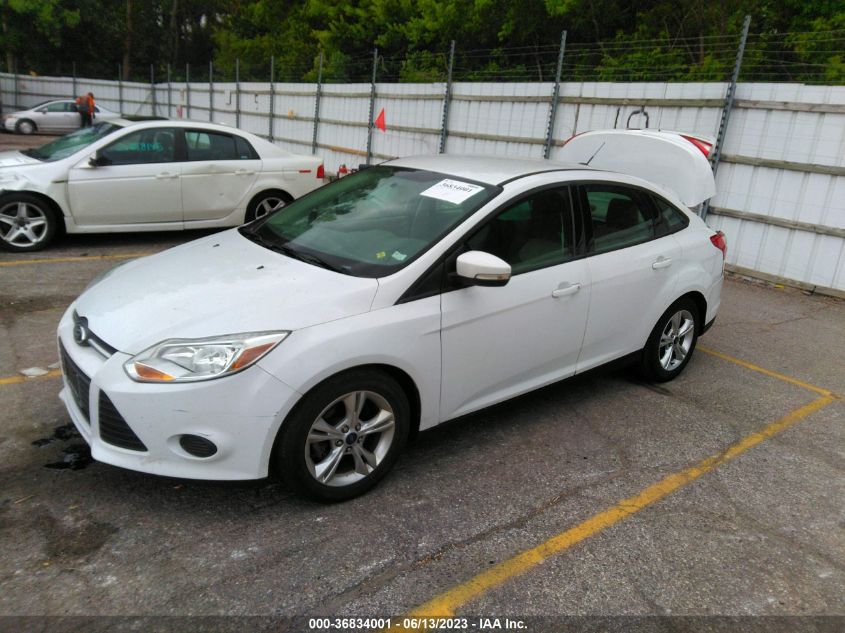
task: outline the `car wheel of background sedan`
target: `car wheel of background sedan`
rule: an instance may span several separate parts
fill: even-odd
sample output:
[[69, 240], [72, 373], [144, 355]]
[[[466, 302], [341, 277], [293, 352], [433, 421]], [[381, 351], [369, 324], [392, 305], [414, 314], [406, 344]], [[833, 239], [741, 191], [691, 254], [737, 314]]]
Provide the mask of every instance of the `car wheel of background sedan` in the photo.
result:
[[32, 134], [37, 130], [36, 125], [30, 120], [25, 119], [20, 121], [16, 125], [16, 131], [21, 134], [28, 135]]
[[282, 426], [275, 450], [276, 467], [286, 484], [297, 492], [321, 501], [343, 501], [362, 494], [373, 487], [391, 469], [407, 440], [410, 427], [410, 408], [404, 391], [392, 378], [380, 372], [371, 370], [355, 370], [330, 378], [307, 394]]
[[48, 245], [55, 235], [58, 225], [55, 213], [44, 201], [34, 196], [23, 194], [11, 194], [0, 199], [0, 247], [12, 251], [37, 251]]
[[245, 222], [250, 222], [263, 217], [287, 205], [293, 199], [287, 193], [280, 191], [267, 191], [261, 193], [252, 200], [247, 210]]
[[643, 350], [639, 372], [648, 380], [656, 382], [670, 381], [679, 375], [689, 361], [696, 346], [698, 333], [698, 308], [691, 299], [683, 298], [671, 306], [662, 316], [653, 330]]

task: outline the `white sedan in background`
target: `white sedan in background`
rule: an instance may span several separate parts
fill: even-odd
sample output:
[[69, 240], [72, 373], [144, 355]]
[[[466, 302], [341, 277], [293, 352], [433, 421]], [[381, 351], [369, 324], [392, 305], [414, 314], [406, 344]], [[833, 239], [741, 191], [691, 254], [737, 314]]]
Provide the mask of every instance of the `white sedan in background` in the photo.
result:
[[319, 157], [292, 154], [252, 134], [218, 124], [165, 120], [132, 122], [120, 119], [81, 129], [36, 149], [0, 152], [0, 247], [13, 251], [34, 251], [46, 247], [58, 233], [93, 233], [193, 229], [237, 226], [265, 215], [324, 184], [323, 162]]
[[[48, 134], [57, 133], [64, 134], [80, 128], [81, 118], [74, 99], [62, 99], [43, 102], [28, 109], [7, 114], [2, 116], [3, 128], [7, 131], [27, 135], [37, 133]], [[96, 105], [94, 113], [94, 123], [113, 120], [120, 118], [121, 114], [110, 110], [102, 106]]]
[[631, 358], [649, 380], [668, 381], [679, 375], [719, 309], [726, 241], [689, 209], [714, 194], [713, 173], [701, 147], [672, 133], [607, 132], [581, 135], [564, 147], [569, 164], [506, 158], [435, 156], [400, 159], [366, 169], [321, 188], [265, 219], [122, 265], [91, 285], [67, 310], [57, 329], [66, 385], [60, 396], [97, 461], [167, 476], [208, 479], [252, 479], [277, 471], [295, 491], [324, 500], [344, 500], [368, 490], [388, 472], [410, 436], [421, 430], [618, 359]]

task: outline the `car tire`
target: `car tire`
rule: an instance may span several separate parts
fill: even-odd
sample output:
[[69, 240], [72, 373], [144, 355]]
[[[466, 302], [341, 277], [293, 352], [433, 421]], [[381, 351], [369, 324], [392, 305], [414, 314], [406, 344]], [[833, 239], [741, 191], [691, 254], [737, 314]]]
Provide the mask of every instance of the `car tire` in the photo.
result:
[[245, 217], [245, 222], [248, 223], [261, 218], [282, 208], [291, 202], [293, 199], [290, 195], [282, 191], [276, 190], [269, 190], [261, 193], [254, 197], [249, 204]]
[[274, 450], [275, 469], [285, 483], [296, 493], [323, 502], [344, 501], [363, 494], [375, 486], [393, 466], [407, 441], [410, 428], [410, 408], [406, 394], [397, 382], [383, 372], [363, 369], [345, 372], [323, 382], [308, 393], [283, 423]]
[[54, 239], [59, 227], [59, 220], [53, 208], [44, 199], [28, 194], [20, 193], [7, 195], [0, 198], [0, 248], [8, 251], [19, 252], [28, 252], [42, 250]]
[[31, 120], [23, 119], [18, 121], [15, 127], [17, 133], [25, 135], [30, 135], [36, 132], [37, 128], [35, 124]]
[[697, 341], [699, 329], [699, 308], [690, 298], [682, 298], [674, 303], [660, 318], [651, 333], [642, 353], [639, 368], [640, 375], [647, 380], [653, 382], [667, 382], [677, 377], [683, 370], [693, 354]]

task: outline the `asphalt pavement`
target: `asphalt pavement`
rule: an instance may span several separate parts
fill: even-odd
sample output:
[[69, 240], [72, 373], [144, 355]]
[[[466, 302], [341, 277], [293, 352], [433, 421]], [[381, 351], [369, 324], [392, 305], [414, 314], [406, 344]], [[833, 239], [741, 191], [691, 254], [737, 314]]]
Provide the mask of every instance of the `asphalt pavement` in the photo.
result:
[[[0, 616], [218, 616], [393, 617], [393, 626], [406, 614], [466, 617], [468, 630], [496, 630], [493, 619], [521, 622], [525, 630], [563, 630], [573, 622], [588, 629], [596, 616], [623, 627], [631, 616], [656, 616], [661, 630], [688, 630], [681, 616], [696, 616], [695, 626], [725, 624], [715, 616], [736, 616], [722, 631], [757, 625], [760, 630], [843, 630], [845, 623], [845, 425], [844, 304], [838, 300], [736, 279], [726, 280], [721, 313], [680, 379], [661, 385], [644, 384], [624, 370], [593, 372], [421, 433], [380, 486], [362, 498], [333, 506], [300, 500], [273, 479], [238, 483], [197, 482], [144, 475], [93, 462], [59, 401], [55, 328], [63, 311], [93, 277], [124, 260], [152, 253], [202, 235], [195, 232], [65, 237], [46, 252], [25, 255], [0, 253], [0, 596]], [[306, 630], [329, 630], [305, 619], [298, 626]], [[35, 368], [48, 373], [28, 379], [20, 371]]]

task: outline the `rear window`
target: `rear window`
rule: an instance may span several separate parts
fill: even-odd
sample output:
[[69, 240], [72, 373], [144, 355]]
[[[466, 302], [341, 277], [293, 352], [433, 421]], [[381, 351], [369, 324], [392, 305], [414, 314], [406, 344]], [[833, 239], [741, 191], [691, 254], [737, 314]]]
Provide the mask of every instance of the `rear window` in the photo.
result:
[[255, 151], [246, 140], [238, 136], [207, 130], [185, 130], [185, 136], [187, 155], [187, 160], [194, 161], [247, 160], [257, 158]]
[[658, 236], [674, 233], [688, 226], [689, 222], [689, 218], [669, 202], [658, 196], [652, 196], [658, 212], [658, 217], [657, 230]]

